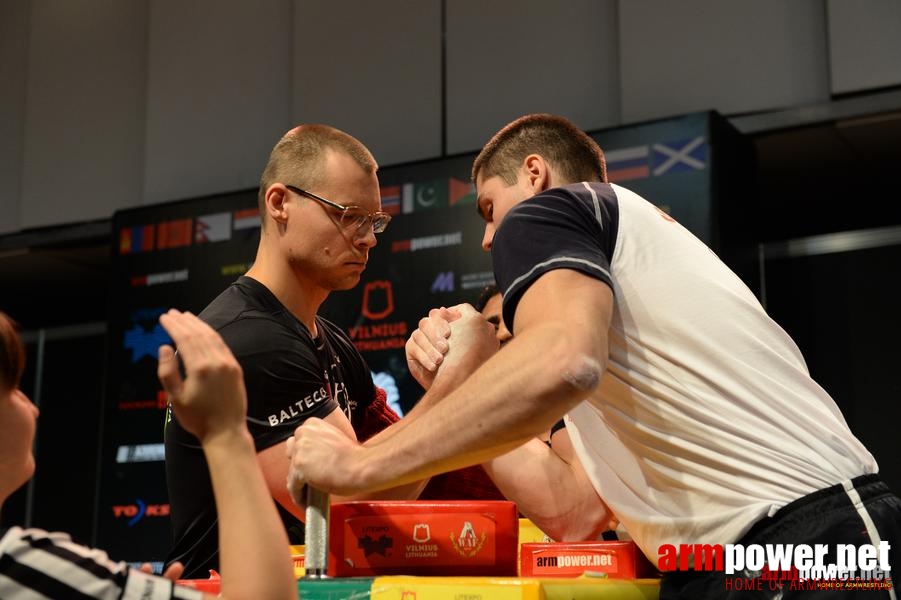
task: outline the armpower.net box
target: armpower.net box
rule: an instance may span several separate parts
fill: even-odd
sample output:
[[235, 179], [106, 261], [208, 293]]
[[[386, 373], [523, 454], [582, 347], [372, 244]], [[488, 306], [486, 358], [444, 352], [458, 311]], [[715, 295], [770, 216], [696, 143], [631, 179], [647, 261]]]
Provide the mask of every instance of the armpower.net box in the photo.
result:
[[515, 503], [503, 501], [374, 501], [331, 504], [330, 512], [328, 574], [334, 577], [380, 575], [452, 575], [517, 576], [518, 514]]
[[587, 573], [601, 575], [611, 578], [628, 579], [656, 577], [658, 572], [633, 541], [599, 541], [597, 542], [572, 542], [526, 543], [521, 545], [521, 556], [520, 575], [524, 577], [577, 577]]

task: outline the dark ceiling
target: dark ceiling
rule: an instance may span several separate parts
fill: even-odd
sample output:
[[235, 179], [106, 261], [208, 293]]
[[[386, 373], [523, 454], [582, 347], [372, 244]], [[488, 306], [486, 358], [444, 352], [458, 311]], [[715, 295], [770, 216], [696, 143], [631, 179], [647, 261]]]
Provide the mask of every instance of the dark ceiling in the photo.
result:
[[109, 221], [33, 230], [0, 237], [0, 309], [15, 318], [24, 330], [106, 321], [107, 312], [106, 302], [109, 280], [111, 242]]
[[758, 166], [757, 186], [763, 222], [760, 234], [761, 241], [775, 241], [820, 234], [901, 224], [901, 202], [897, 191], [898, 171], [901, 166], [901, 111], [862, 118], [844, 120], [789, 130], [754, 135]]

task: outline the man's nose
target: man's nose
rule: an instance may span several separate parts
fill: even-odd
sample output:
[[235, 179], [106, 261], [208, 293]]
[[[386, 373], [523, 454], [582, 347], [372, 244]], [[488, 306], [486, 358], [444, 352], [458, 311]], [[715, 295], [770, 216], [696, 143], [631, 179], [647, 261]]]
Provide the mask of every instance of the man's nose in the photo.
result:
[[495, 229], [493, 223], [486, 223], [485, 230], [482, 242], [482, 247], [486, 252], [491, 250]]
[[369, 248], [374, 247], [377, 243], [377, 237], [373, 229], [372, 221], [370, 220], [354, 233], [354, 243], [359, 247], [364, 247]]

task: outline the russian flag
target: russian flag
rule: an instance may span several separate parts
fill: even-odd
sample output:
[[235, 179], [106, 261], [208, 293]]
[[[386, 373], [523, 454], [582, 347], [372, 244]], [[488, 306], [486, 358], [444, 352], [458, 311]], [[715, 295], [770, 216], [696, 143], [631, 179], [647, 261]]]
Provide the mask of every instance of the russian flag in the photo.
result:
[[650, 177], [649, 156], [649, 150], [647, 145], [642, 145], [605, 152], [608, 181], [613, 182], [619, 182]]

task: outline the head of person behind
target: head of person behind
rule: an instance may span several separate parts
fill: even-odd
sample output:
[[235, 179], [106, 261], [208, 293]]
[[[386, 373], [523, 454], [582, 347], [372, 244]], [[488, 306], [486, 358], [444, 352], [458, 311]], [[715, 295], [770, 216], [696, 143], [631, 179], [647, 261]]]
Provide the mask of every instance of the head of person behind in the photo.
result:
[[606, 164], [603, 151], [592, 138], [564, 117], [548, 114], [530, 114], [516, 119], [495, 134], [483, 148], [474, 161], [472, 169], [472, 181], [476, 184], [478, 212], [487, 223], [482, 245], [485, 250], [490, 250], [495, 231], [511, 208], [546, 189], [584, 181], [607, 182]]
[[30, 479], [35, 469], [32, 447], [35, 434], [38, 409], [19, 388], [20, 382], [25, 365], [25, 349], [14, 322], [0, 311], [0, 507], [9, 496]]
[[[258, 204], [261, 216], [261, 239], [255, 263], [247, 274], [264, 284], [304, 321], [312, 308], [313, 313], [330, 291], [350, 289], [357, 284], [367, 263], [369, 250], [376, 245], [376, 234], [383, 232], [391, 217], [381, 210], [376, 160], [365, 146], [347, 133], [326, 125], [306, 124], [290, 129], [274, 147], [261, 177]], [[299, 304], [299, 285], [307, 302]]]
[[476, 303], [475, 307], [482, 315], [485, 319], [495, 327], [497, 340], [502, 348], [512, 337], [512, 333], [507, 328], [503, 320], [502, 311], [502, 298], [501, 293], [496, 284], [490, 284], [483, 289]]

